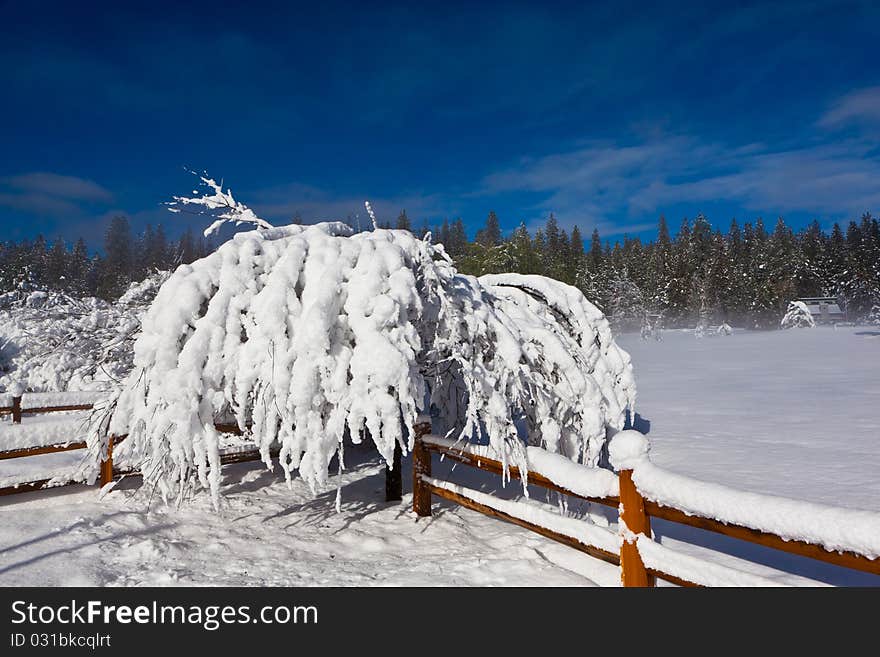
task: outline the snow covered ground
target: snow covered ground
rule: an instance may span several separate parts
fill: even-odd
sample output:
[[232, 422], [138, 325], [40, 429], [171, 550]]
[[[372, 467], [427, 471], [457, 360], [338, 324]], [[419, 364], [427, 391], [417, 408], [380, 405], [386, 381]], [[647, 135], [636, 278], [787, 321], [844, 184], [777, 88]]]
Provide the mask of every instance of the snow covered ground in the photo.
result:
[[[95, 489], [78, 487], [0, 498], [0, 585], [202, 585], [617, 585], [618, 569], [527, 531], [436, 500], [434, 518], [415, 520], [409, 512], [409, 495], [400, 503], [384, 503], [384, 470], [367, 451], [349, 447], [341, 513], [336, 513], [333, 487], [314, 498], [300, 480], [288, 489], [278, 468], [271, 474], [255, 463], [226, 466], [223, 479], [224, 509], [216, 516], [206, 495], [179, 510], [167, 509], [129, 479], [99, 501]], [[632, 354], [639, 394], [639, 424], [652, 441], [652, 462], [672, 471], [741, 489], [880, 512], [880, 379], [880, 334], [852, 327], [763, 332], [736, 331], [733, 335], [698, 339], [686, 332], [666, 331], [662, 342], [641, 342], [635, 334], [622, 336], [619, 343]], [[805, 583], [801, 576], [828, 583], [880, 585], [879, 579], [656, 520], [652, 528], [663, 544], [786, 583]], [[459, 466], [450, 477], [475, 488], [498, 490], [498, 480]], [[434, 476], [446, 477], [451, 466], [435, 463]], [[501, 492], [506, 498], [519, 493], [516, 481]], [[6, 474], [15, 462], [0, 462]]]
[[416, 520], [410, 515], [408, 494], [402, 503], [384, 503], [384, 468], [373, 461], [356, 466], [346, 474], [341, 514], [335, 511], [335, 488], [313, 497], [300, 479], [288, 490], [278, 467], [273, 475], [253, 463], [228, 466], [224, 469], [224, 507], [219, 517], [213, 512], [207, 495], [180, 510], [166, 509], [154, 500], [151, 512], [144, 511], [150, 498], [146, 491], [115, 490], [98, 503], [95, 490], [80, 487], [74, 492], [30, 493], [0, 500], [0, 585], [289, 585], [364, 586], [371, 585], [454, 586], [524, 585], [528, 586], [615, 585], [617, 569], [509, 525], [463, 509], [438, 508], [435, 517]]
[[818, 327], [783, 331], [737, 331], [732, 335], [698, 339], [686, 331], [666, 331], [661, 342], [639, 340], [637, 335], [622, 335], [617, 341], [632, 355], [638, 389], [637, 411], [652, 443], [651, 460], [657, 465], [679, 473], [741, 489], [828, 504], [880, 512], [880, 333], [877, 329]]

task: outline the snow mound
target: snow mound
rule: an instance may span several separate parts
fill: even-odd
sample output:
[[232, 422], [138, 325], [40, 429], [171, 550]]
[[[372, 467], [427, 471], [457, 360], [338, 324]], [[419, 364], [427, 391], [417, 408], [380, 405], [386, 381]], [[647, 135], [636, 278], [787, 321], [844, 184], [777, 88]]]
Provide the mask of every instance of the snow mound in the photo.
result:
[[631, 469], [644, 461], [647, 457], [650, 447], [648, 439], [640, 432], [633, 430], [626, 430], [615, 434], [609, 444], [609, 458], [612, 466], [617, 470]]
[[[294, 468], [315, 490], [326, 482], [331, 459], [342, 452], [344, 435], [359, 443], [366, 433], [389, 464], [397, 444], [408, 450], [418, 414], [426, 410], [463, 437], [486, 437], [505, 463], [527, 469], [526, 449], [514, 423], [524, 417], [546, 449], [590, 465], [597, 461], [608, 426], [620, 429], [636, 398], [629, 356], [615, 345], [605, 317], [574, 288], [537, 276], [492, 276], [479, 279], [458, 274], [442, 248], [402, 230], [378, 230], [355, 234], [341, 222], [310, 226], [290, 226], [239, 233], [209, 256], [180, 268], [164, 283], [146, 316], [134, 350], [134, 367], [117, 399], [109, 433], [129, 435], [114, 454], [117, 461], [138, 466], [166, 497], [181, 497], [195, 480], [211, 490], [218, 504], [220, 470], [215, 417], [231, 413], [271, 465], [270, 445], [281, 443], [279, 460], [288, 478]], [[103, 449], [97, 434], [91, 441], [93, 449]]]

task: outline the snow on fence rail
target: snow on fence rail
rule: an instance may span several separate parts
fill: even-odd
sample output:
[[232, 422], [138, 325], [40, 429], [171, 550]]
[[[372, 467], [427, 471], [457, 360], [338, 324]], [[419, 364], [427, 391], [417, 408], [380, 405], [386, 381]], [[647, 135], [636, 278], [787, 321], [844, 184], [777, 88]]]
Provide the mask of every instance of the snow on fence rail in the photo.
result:
[[109, 394], [104, 391], [74, 391], [70, 392], [26, 393], [19, 396], [14, 396], [10, 394], [0, 394], [0, 415], [15, 414], [16, 408], [22, 413], [36, 413], [69, 410], [90, 410], [95, 404], [105, 400]]
[[608, 449], [618, 474], [577, 464], [535, 447], [529, 447], [530, 472], [524, 474], [514, 467], [508, 468], [509, 476], [574, 497], [620, 510], [619, 532], [615, 532], [516, 501], [505, 500], [431, 477], [431, 456], [434, 452], [466, 465], [497, 474], [504, 474], [503, 464], [494, 457], [489, 447], [458, 443], [426, 432], [418, 436], [413, 453], [413, 511], [419, 516], [430, 516], [432, 495], [521, 526], [620, 567], [623, 586], [653, 586], [657, 577], [684, 586], [776, 586], [775, 581], [677, 552], [651, 539], [650, 517], [657, 518], [718, 533], [790, 553], [873, 574], [880, 575], [880, 514], [825, 506], [731, 489], [663, 471], [647, 459], [647, 439], [636, 431], [623, 431], [613, 438]]

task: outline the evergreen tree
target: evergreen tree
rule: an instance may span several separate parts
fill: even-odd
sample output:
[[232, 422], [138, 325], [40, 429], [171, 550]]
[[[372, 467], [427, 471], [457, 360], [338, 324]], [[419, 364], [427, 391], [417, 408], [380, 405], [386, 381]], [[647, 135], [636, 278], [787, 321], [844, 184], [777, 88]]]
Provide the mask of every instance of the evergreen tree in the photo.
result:
[[658, 239], [648, 250], [647, 258], [646, 279], [644, 283], [645, 304], [649, 312], [661, 315], [666, 312], [668, 304], [668, 291], [671, 279], [672, 269], [672, 245], [665, 217], [661, 215], [658, 222]]
[[575, 225], [571, 234], [571, 242], [570, 257], [578, 263], [585, 255], [583, 237], [580, 231], [579, 226]]
[[48, 260], [48, 246], [46, 240], [42, 234], [39, 234], [31, 245], [30, 254], [28, 261], [28, 267], [32, 280], [36, 286], [46, 286], [46, 272]]
[[96, 290], [91, 285], [90, 281], [94, 279], [94, 274], [90, 271], [94, 268], [94, 264], [89, 257], [85, 241], [80, 237], [75, 244], [69, 259], [70, 284], [69, 289], [74, 293], [83, 296], [96, 294]]
[[695, 271], [692, 254], [690, 221], [684, 218], [672, 248], [672, 253], [669, 280], [666, 290], [667, 305], [666, 312], [667, 317], [674, 323], [687, 321], [691, 316], [691, 300], [693, 296], [694, 270]]
[[597, 272], [602, 268], [603, 260], [603, 254], [602, 245], [599, 232], [595, 227], [591, 237], [591, 245], [587, 260], [588, 269], [593, 272]]
[[48, 255], [45, 274], [45, 284], [52, 289], [61, 290], [67, 290], [70, 286], [72, 282], [69, 278], [69, 274], [68, 253], [62, 239], [56, 239]]
[[449, 250], [450, 240], [451, 231], [448, 219], [444, 219], [443, 223], [437, 233], [437, 237], [435, 241], [439, 243], [444, 245], [448, 254]]
[[797, 240], [801, 257], [799, 267], [796, 273], [796, 285], [798, 297], [820, 296], [825, 294], [824, 275], [823, 267], [825, 248], [825, 238], [818, 221], [814, 220], [799, 233]]
[[155, 238], [153, 229], [151, 224], [147, 224], [137, 243], [136, 256], [139, 264], [138, 271], [138, 278], [143, 278], [150, 269], [149, 254], [150, 247]]
[[551, 277], [558, 278], [563, 268], [562, 265], [563, 256], [561, 252], [561, 233], [555, 215], [551, 212], [545, 224], [544, 232], [545, 246], [543, 256], [543, 269], [546, 275]]
[[515, 262], [515, 267], [514, 271], [525, 274], [537, 274], [540, 270], [540, 264], [530, 235], [524, 222], [521, 222], [518, 227], [514, 230], [511, 241]]
[[467, 237], [462, 219], [459, 217], [453, 222], [450, 233], [448, 253], [454, 259], [461, 256], [465, 253], [467, 245]]
[[542, 229], [538, 229], [536, 232], [533, 244], [537, 263], [538, 274], [546, 276], [547, 246], [545, 236]]
[[749, 320], [754, 328], [775, 328], [779, 323], [778, 308], [778, 298], [775, 282], [772, 278], [771, 271], [768, 265], [769, 257], [769, 238], [761, 217], [757, 217], [754, 228], [750, 231], [748, 249], [749, 256], [750, 302], [748, 309]]
[[671, 240], [665, 216], [661, 214], [658, 223], [658, 236], [657, 240], [658, 244], [668, 247], [671, 243]]
[[395, 228], [410, 231], [412, 231], [412, 226], [405, 209], [402, 209], [397, 219]]
[[477, 232], [476, 238], [476, 242], [486, 247], [493, 247], [501, 244], [502, 239], [499, 221], [494, 211], [490, 211], [487, 218], [485, 226]]
[[183, 234], [178, 242], [176, 250], [175, 264], [190, 264], [201, 257], [200, 250], [191, 228], [187, 228], [186, 232]]
[[132, 274], [137, 270], [137, 264], [134, 260], [132, 250], [132, 237], [130, 225], [127, 218], [123, 216], [116, 216], [111, 221], [105, 234], [104, 247], [105, 256], [101, 262], [97, 292], [100, 297], [110, 300], [118, 298], [125, 290], [133, 278]]

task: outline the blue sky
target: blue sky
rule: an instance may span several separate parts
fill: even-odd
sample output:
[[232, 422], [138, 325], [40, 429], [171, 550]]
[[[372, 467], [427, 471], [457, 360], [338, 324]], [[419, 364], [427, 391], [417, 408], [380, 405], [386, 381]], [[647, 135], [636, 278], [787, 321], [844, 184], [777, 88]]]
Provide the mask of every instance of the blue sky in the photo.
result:
[[770, 224], [780, 214], [797, 227], [815, 216], [825, 225], [880, 209], [880, 51], [880, 5], [868, 2], [656, 3], [328, 3], [214, 4], [0, 2], [0, 86], [0, 220], [5, 238], [84, 236], [96, 247], [109, 217], [125, 212], [139, 230], [149, 221], [175, 233], [194, 220], [164, 211], [162, 202], [191, 190], [195, 181], [183, 168], [205, 169], [271, 222], [285, 223], [298, 211], [306, 221], [363, 216], [363, 199], [369, 199], [382, 218], [394, 219], [403, 207], [418, 224], [462, 216], [472, 234], [495, 209], [506, 232], [522, 221], [536, 228], [552, 210], [563, 225], [615, 239], [625, 233], [651, 238], [662, 212], [673, 227], [702, 211], [718, 226], [762, 216]]

